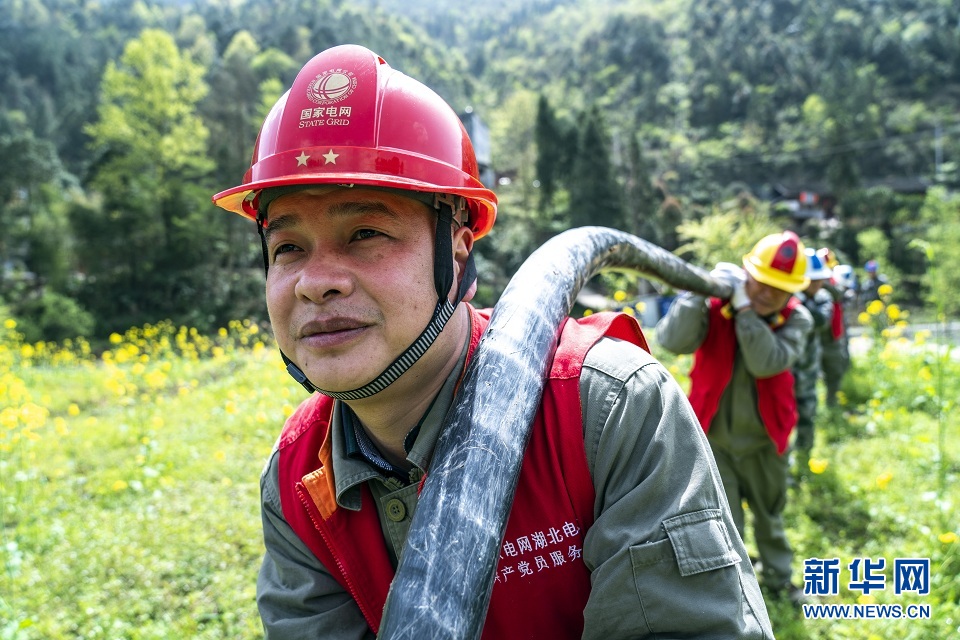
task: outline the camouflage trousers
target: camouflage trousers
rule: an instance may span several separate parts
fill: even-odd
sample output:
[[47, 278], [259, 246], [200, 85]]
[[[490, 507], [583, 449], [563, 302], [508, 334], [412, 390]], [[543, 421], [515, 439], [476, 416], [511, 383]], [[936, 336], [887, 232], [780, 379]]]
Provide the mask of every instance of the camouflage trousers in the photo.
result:
[[821, 366], [826, 389], [826, 404], [831, 407], [837, 405], [837, 395], [840, 390], [843, 378], [850, 366], [850, 360], [846, 334], [836, 340], [830, 339], [824, 341], [821, 348]]
[[795, 382], [794, 387], [798, 416], [794, 446], [799, 449], [810, 451], [814, 442], [814, 425], [817, 412], [818, 399], [817, 394], [817, 382], [820, 376], [820, 362], [821, 352], [819, 340], [810, 340], [807, 345], [807, 349], [793, 370]]

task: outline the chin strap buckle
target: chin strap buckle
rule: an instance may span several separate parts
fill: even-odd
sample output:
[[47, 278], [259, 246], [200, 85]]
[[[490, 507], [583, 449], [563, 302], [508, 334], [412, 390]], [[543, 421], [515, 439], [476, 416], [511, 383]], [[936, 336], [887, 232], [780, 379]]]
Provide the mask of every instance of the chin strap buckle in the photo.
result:
[[287, 360], [286, 370], [297, 382], [303, 386], [308, 393], [314, 393], [317, 389], [307, 378], [307, 377], [299, 367], [284, 356], [284, 360]]

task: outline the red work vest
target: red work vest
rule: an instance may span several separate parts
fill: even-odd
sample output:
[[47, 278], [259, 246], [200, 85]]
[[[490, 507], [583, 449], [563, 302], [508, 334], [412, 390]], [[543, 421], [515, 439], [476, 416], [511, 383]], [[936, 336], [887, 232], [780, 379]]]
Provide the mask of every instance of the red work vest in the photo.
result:
[[[694, 363], [690, 374], [691, 384], [689, 399], [705, 433], [709, 432], [710, 425], [719, 405], [720, 400], [732, 377], [737, 345], [734, 319], [723, 315], [724, 301], [714, 298], [710, 302], [708, 331], [704, 341], [694, 354]], [[788, 369], [768, 378], [756, 378], [759, 414], [769, 436], [781, 455], [786, 450], [790, 434], [798, 419], [793, 373]], [[800, 303], [797, 298], [791, 297], [787, 305], [780, 313], [785, 322]]]
[[[492, 595], [482, 635], [487, 640], [506, 638], [580, 638], [583, 628], [583, 613], [590, 591], [590, 573], [582, 559], [583, 539], [592, 524], [595, 494], [585, 454], [579, 387], [580, 372], [586, 352], [604, 335], [631, 341], [649, 351], [639, 326], [632, 317], [621, 314], [602, 313], [565, 323], [523, 459], [517, 489], [501, 549]], [[284, 519], [357, 603], [373, 632], [378, 632], [389, 587], [394, 575], [372, 494], [364, 484], [360, 511], [353, 511], [337, 506], [328, 427], [333, 408], [332, 398], [317, 394], [304, 402], [286, 423], [278, 445], [280, 494]], [[468, 306], [472, 317], [472, 332], [468, 353], [469, 360], [489, 320], [489, 312], [479, 312]]]
[[834, 341], [838, 340], [843, 335], [844, 329], [844, 310], [841, 302], [834, 301], [833, 304], [833, 311], [831, 329], [831, 334]]
[[841, 296], [840, 300], [833, 296], [837, 286], [837, 281], [835, 277], [831, 277], [829, 281], [834, 288], [829, 291], [833, 299], [833, 312], [831, 320], [831, 336], [833, 341], [837, 340], [844, 334], [844, 310]]

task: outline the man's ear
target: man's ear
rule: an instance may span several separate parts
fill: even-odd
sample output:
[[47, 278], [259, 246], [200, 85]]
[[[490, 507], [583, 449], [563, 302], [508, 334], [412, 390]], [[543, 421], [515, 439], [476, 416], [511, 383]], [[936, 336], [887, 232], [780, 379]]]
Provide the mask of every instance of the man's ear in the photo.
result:
[[[465, 270], [465, 265], [474, 245], [474, 235], [472, 229], [466, 226], [461, 226], [453, 231], [453, 237], [452, 241], [454, 264], [456, 274], [454, 289], [458, 289]], [[470, 301], [476, 293], [476, 282], [473, 282], [463, 300], [465, 302]]]

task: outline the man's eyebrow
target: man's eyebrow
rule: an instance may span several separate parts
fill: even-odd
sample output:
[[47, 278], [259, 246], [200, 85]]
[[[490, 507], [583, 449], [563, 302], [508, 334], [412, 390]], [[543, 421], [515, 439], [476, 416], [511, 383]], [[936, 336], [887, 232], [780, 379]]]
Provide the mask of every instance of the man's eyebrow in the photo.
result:
[[344, 217], [360, 215], [381, 215], [393, 219], [398, 219], [402, 216], [382, 202], [374, 200], [368, 201], [363, 200], [361, 201], [352, 201], [340, 203], [331, 206], [328, 212], [332, 217]]
[[281, 214], [274, 218], [268, 218], [267, 223], [264, 229], [265, 238], [269, 239], [272, 234], [283, 230], [289, 228], [296, 226], [298, 222], [298, 218], [296, 214]]
[[[392, 220], [399, 220], [402, 216], [382, 202], [376, 201], [350, 201], [332, 205], [327, 213], [330, 217], [341, 218], [364, 215], [376, 215], [383, 216]], [[275, 217], [268, 217], [264, 235], [269, 239], [271, 232], [278, 232], [298, 225], [303, 214], [290, 212], [290, 213], [283, 212]]]

